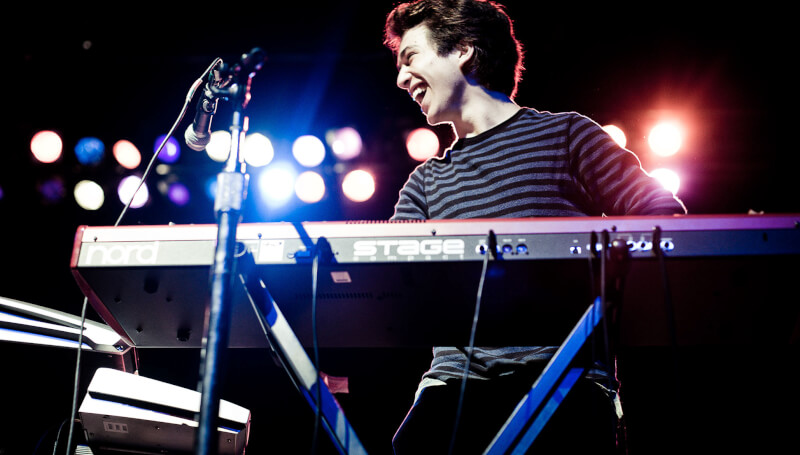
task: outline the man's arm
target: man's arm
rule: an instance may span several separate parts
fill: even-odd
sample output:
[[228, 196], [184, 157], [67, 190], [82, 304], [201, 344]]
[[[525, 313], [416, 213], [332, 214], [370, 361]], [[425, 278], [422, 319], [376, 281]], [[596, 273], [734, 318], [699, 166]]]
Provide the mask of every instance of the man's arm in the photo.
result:
[[421, 165], [410, 175], [408, 180], [400, 191], [398, 201], [395, 206], [394, 213], [390, 220], [414, 220], [429, 219], [426, 198], [424, 190], [424, 180]]
[[619, 146], [598, 124], [587, 118], [576, 114], [570, 125], [568, 137], [573, 170], [595, 205], [601, 208], [605, 215], [666, 215], [687, 213], [685, 206], [679, 199], [644, 171], [638, 158], [635, 154]]

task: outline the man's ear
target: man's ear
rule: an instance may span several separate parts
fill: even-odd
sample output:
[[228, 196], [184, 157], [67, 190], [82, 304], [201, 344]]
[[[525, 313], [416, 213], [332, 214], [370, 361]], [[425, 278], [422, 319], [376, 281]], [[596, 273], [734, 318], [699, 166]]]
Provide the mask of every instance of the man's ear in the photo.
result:
[[472, 68], [472, 61], [475, 56], [475, 48], [472, 44], [464, 43], [460, 43], [456, 49], [458, 53], [459, 63], [462, 70], [466, 73], [471, 72]]

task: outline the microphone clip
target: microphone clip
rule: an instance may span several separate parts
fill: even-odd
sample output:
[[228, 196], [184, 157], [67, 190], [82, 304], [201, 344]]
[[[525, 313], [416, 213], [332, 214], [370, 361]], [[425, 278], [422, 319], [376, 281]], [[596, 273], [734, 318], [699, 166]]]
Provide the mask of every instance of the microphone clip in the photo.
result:
[[197, 107], [198, 111], [201, 111], [206, 114], [213, 115], [215, 114], [220, 96], [212, 89], [213, 86], [211, 82], [207, 82], [202, 91], [200, 99], [198, 101]]
[[221, 63], [214, 72], [215, 82], [208, 86], [216, 98], [222, 98], [227, 100], [229, 98], [242, 99], [242, 104], [246, 105], [249, 100], [249, 96], [251, 81], [255, 75], [263, 66], [266, 61], [266, 54], [261, 48], [254, 48], [250, 52], [241, 56], [240, 61], [232, 65]]
[[219, 98], [225, 98], [227, 94], [224, 90], [231, 82], [231, 76], [225, 76], [227, 66], [221, 59], [218, 64], [209, 72], [208, 79], [203, 88], [202, 95], [198, 103], [198, 109], [208, 114], [215, 114]]

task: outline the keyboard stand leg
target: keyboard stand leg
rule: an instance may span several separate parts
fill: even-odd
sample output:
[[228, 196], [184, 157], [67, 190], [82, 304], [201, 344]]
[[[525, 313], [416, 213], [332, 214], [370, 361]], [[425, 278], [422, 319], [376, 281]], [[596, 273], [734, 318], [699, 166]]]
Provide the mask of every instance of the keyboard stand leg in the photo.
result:
[[599, 297], [587, 310], [541, 374], [533, 384], [532, 388], [520, 402], [484, 453], [486, 455], [513, 454], [523, 454], [530, 447], [549, 419], [580, 376], [584, 373], [584, 368], [569, 368], [571, 362], [603, 317], [603, 303]]
[[[246, 293], [254, 309], [268, 342], [279, 357], [283, 365], [308, 402], [314, 412], [320, 412], [321, 423], [339, 453], [350, 455], [366, 455], [366, 452], [342, 410], [325, 383], [318, 381], [319, 375], [311, 360], [294, 332], [267, 290], [259, 280], [248, 281], [240, 275]], [[318, 394], [321, 402], [317, 403]]]

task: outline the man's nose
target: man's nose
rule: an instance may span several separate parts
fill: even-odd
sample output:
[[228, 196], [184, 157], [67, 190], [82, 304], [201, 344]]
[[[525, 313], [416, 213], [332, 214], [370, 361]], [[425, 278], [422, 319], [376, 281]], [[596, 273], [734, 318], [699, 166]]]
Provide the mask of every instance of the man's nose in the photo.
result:
[[410, 75], [406, 67], [402, 66], [398, 72], [396, 83], [399, 88], [404, 90], [408, 90], [410, 86]]

